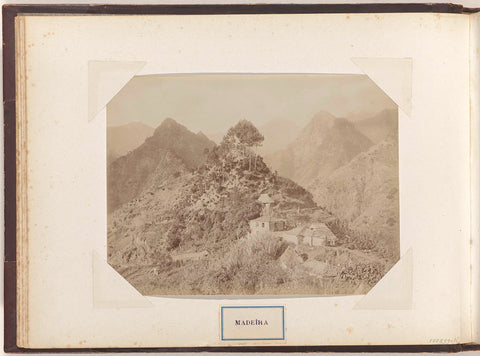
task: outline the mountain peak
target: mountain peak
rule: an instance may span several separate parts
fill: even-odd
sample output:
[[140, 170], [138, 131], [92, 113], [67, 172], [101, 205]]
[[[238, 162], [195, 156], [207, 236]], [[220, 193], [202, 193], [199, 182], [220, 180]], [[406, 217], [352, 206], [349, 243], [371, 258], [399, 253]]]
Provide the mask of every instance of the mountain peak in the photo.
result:
[[353, 157], [369, 148], [373, 143], [359, 131], [355, 127], [351, 122], [344, 118], [337, 118], [327, 112], [323, 111], [318, 113], [314, 116], [306, 127], [304, 127], [293, 143], [288, 145], [286, 149], [272, 156], [267, 158], [267, 163], [282, 175], [292, 179], [296, 182], [307, 187], [318, 177], [325, 177], [339, 167], [349, 162]]
[[205, 148], [211, 149], [215, 144], [202, 135], [195, 134], [171, 118], [167, 118], [158, 126], [153, 135], [147, 138], [142, 145], [116, 160], [110, 165], [107, 173], [109, 183], [109, 196], [108, 209], [113, 210], [128, 201], [141, 195], [148, 186], [159, 177], [164, 177], [168, 176], [173, 179], [178, 172], [192, 171], [202, 165], [206, 159]]
[[330, 120], [335, 119], [335, 116], [330, 113], [331, 112], [323, 111], [323, 110], [318, 112], [313, 116], [312, 120], [316, 121], [321, 120]]
[[311, 122], [307, 125], [311, 128], [320, 127], [332, 127], [334, 122], [336, 118], [331, 114], [328, 112], [324, 111], [320, 111], [315, 114], [310, 121]]
[[318, 138], [323, 137], [325, 133], [333, 127], [336, 119], [333, 115], [325, 111], [322, 111], [315, 114], [307, 125], [302, 130], [300, 135], [303, 139], [308, 136], [308, 137], [313, 136]]
[[165, 127], [179, 125], [175, 120], [169, 117], [168, 117], [164, 119], [160, 125]]
[[163, 134], [174, 131], [175, 132], [190, 132], [186, 127], [177, 122], [173, 119], [168, 117], [164, 119], [160, 125], [155, 129], [154, 136], [156, 135]]

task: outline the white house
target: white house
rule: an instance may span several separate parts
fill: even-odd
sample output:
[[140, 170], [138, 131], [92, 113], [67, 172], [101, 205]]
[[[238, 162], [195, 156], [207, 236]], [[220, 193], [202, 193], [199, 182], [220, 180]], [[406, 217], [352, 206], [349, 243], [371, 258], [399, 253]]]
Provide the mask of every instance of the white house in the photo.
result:
[[251, 234], [254, 235], [265, 232], [271, 232], [282, 231], [285, 226], [283, 220], [276, 219], [270, 216], [261, 216], [256, 219], [250, 220], [249, 224], [250, 226]]

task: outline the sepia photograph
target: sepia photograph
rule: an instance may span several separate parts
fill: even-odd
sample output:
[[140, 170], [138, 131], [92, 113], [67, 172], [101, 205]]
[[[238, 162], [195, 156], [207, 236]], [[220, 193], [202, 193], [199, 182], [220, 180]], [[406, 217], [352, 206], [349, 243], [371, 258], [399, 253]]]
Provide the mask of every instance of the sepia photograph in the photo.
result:
[[398, 260], [400, 252], [399, 215], [398, 106], [365, 75], [281, 74], [194, 74], [188, 75], [150, 75], [133, 77], [107, 105], [107, 243], [108, 263], [143, 295], [341, 295], [366, 294]]

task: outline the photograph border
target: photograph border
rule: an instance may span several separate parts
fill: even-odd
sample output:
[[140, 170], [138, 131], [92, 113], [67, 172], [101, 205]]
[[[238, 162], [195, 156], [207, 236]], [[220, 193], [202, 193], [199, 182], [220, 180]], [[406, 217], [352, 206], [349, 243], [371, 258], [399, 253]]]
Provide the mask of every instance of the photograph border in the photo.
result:
[[242, 346], [186, 347], [126, 348], [61, 348], [41, 349], [21, 348], [17, 346], [17, 310], [16, 241], [17, 220], [16, 215], [16, 140], [15, 61], [15, 35], [14, 22], [17, 15], [52, 14], [95, 15], [218, 15], [241, 14], [323, 14], [346, 13], [438, 13], [467, 14], [480, 12], [480, 8], [469, 8], [456, 4], [439, 3], [435, 4], [400, 4], [372, 4], [240, 4], [202, 5], [33, 5], [2, 5], [3, 29], [3, 54], [4, 156], [5, 183], [4, 190], [4, 217], [5, 221], [4, 254], [4, 351], [18, 353], [53, 353], [122, 352], [291, 352], [453, 352], [472, 350], [480, 350], [480, 344], [393, 345], [343, 346]]

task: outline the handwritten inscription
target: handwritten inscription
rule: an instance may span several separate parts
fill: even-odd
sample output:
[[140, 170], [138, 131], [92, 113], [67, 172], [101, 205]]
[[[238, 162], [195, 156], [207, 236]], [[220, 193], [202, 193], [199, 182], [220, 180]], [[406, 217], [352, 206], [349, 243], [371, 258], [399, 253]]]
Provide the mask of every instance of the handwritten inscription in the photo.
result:
[[455, 344], [459, 342], [457, 338], [432, 338], [428, 341], [431, 343], [442, 344]]

